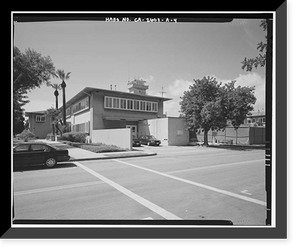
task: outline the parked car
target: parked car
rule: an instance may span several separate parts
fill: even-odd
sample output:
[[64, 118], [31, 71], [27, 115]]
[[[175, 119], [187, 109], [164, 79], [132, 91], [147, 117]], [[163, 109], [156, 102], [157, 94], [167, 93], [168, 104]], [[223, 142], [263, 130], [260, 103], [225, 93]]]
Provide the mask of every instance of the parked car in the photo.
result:
[[155, 145], [157, 146], [161, 144], [161, 141], [157, 139], [152, 135], [146, 135], [142, 136], [139, 138], [141, 142], [141, 144], [144, 144], [149, 146], [151, 145]]
[[137, 138], [133, 138], [132, 143], [133, 146], [141, 146], [141, 141], [138, 139]]
[[13, 147], [13, 165], [16, 166], [39, 165], [44, 165], [49, 168], [53, 167], [58, 163], [56, 162], [68, 161], [70, 158], [68, 150], [59, 149], [59, 148], [43, 143], [31, 142], [26, 143], [20, 143]]

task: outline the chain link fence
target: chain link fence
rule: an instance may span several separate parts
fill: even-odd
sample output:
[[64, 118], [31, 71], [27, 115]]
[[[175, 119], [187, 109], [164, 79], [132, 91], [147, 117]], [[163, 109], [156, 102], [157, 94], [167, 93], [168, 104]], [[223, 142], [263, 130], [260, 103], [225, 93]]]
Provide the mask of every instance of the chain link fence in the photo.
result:
[[[237, 129], [237, 130], [233, 127], [232, 126], [228, 126], [223, 130], [218, 131], [214, 131], [210, 130], [208, 133], [208, 142], [211, 143], [237, 144], [264, 144], [265, 142], [265, 127], [254, 127], [242, 126]], [[204, 134], [205, 133], [200, 130], [196, 135], [198, 141], [203, 142], [204, 140]]]

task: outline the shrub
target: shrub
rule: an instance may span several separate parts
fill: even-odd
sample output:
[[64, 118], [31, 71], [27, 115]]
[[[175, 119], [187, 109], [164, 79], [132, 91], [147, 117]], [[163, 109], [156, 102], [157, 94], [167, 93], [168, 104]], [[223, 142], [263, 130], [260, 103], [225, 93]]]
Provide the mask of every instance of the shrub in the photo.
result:
[[46, 137], [47, 140], [51, 140], [51, 138], [55, 135], [52, 133], [48, 133]]
[[101, 143], [95, 143], [93, 144], [84, 144], [80, 146], [80, 148], [93, 152], [97, 153], [108, 152], [126, 151], [127, 150], [114, 145], [108, 145]]
[[26, 129], [24, 130], [18, 135], [18, 139], [25, 140], [23, 141], [28, 141], [30, 139], [34, 139], [35, 137], [35, 135], [30, 131]]
[[75, 132], [70, 132], [66, 133], [62, 134], [62, 135], [61, 139], [64, 140], [74, 142], [85, 143], [85, 138], [86, 140], [87, 133]]

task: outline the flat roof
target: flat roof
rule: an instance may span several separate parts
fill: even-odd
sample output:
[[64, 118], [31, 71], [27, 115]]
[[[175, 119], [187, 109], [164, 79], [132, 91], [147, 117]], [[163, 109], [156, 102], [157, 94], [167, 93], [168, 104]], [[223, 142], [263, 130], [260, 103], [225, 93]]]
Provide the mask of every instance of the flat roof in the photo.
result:
[[102, 89], [91, 87], [86, 87], [78, 93], [69, 100], [66, 103], [66, 107], [67, 107], [71, 105], [82, 98], [86, 97], [87, 95], [90, 96], [92, 92], [96, 91], [101, 92], [111, 93], [113, 96], [113, 94], [117, 94], [121, 95], [124, 94], [129, 95], [136, 98], [141, 98], [145, 99], [149, 97], [150, 98], [160, 99], [163, 101], [173, 100], [170, 98], [162, 97], [146, 95], [141, 95], [127, 92], [111, 90], [106, 89]]
[[47, 110], [43, 110], [41, 111], [37, 111], [25, 112], [25, 116], [28, 116], [30, 114], [44, 114], [48, 111]]

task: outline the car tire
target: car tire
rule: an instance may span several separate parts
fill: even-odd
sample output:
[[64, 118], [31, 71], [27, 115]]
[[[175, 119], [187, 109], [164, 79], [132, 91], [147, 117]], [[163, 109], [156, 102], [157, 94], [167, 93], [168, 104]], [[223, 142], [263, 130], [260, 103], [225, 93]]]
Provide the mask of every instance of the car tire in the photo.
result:
[[57, 160], [53, 157], [50, 157], [46, 159], [44, 163], [44, 164], [47, 168], [51, 168], [55, 166], [57, 164]]
[[147, 144], [149, 147], [151, 145], [149, 141]]

